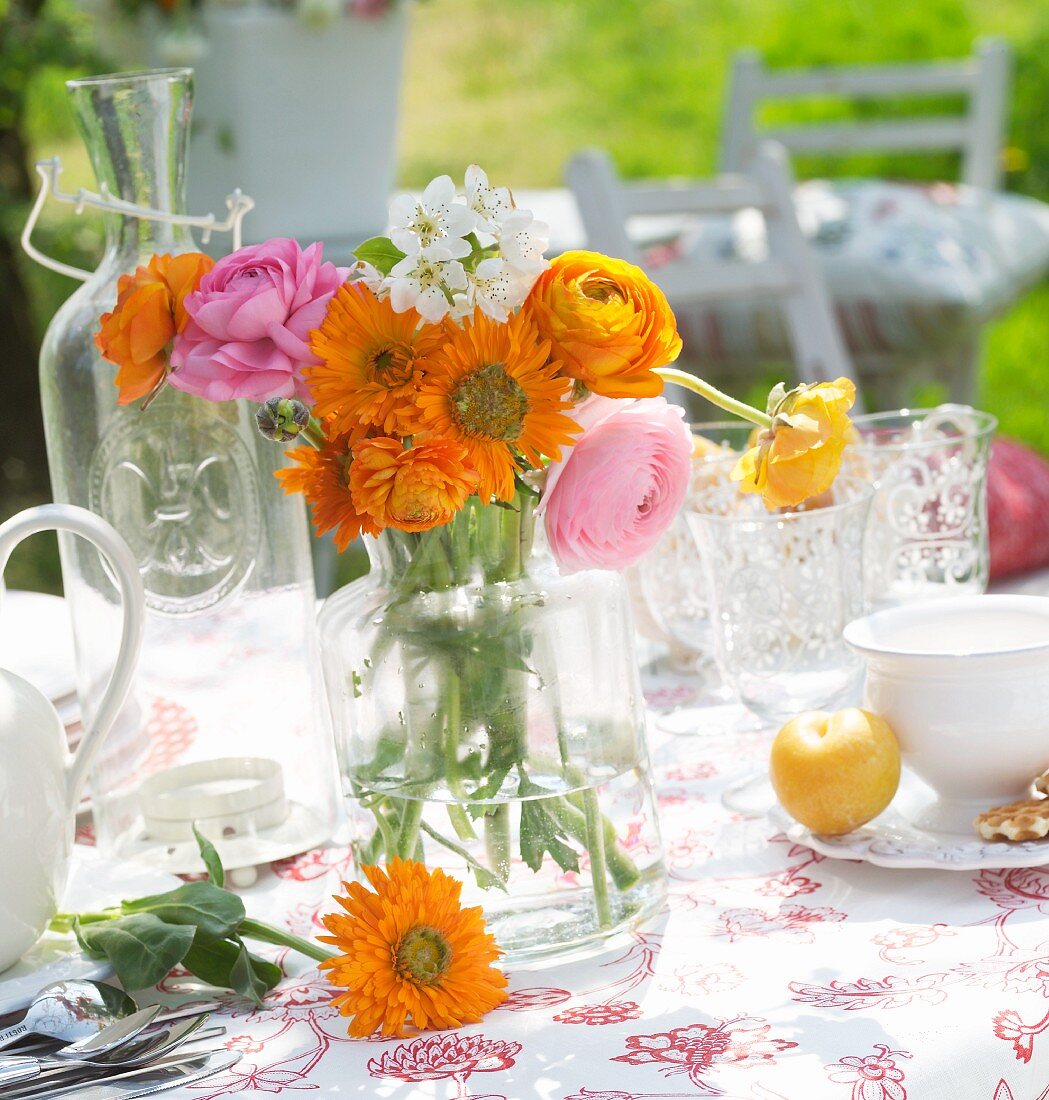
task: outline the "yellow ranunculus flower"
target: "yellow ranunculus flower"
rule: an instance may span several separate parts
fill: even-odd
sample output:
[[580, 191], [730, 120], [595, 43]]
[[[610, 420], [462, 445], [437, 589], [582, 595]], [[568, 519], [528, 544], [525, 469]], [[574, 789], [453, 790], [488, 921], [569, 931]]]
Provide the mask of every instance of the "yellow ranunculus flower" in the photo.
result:
[[801, 386], [782, 395], [775, 394], [770, 412], [772, 425], [761, 431], [755, 445], [743, 454], [732, 473], [743, 493], [760, 493], [768, 510], [791, 508], [828, 490], [839, 472], [844, 448], [850, 436], [851, 428], [848, 412], [855, 400], [855, 386], [850, 379], [840, 378], [835, 381]]

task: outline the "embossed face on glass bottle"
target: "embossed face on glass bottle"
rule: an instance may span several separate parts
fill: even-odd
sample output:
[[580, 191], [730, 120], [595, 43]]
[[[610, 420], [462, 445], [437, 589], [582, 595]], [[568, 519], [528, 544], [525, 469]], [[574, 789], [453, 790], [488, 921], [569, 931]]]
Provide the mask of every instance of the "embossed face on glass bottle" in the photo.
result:
[[252, 456], [234, 428], [218, 418], [195, 424], [192, 433], [173, 411], [157, 410], [144, 414], [137, 412], [117, 418], [94, 455], [90, 479], [91, 507], [125, 533], [139, 564], [150, 608], [171, 615], [193, 613], [212, 606], [240, 587], [254, 567], [260, 539], [259, 504]]

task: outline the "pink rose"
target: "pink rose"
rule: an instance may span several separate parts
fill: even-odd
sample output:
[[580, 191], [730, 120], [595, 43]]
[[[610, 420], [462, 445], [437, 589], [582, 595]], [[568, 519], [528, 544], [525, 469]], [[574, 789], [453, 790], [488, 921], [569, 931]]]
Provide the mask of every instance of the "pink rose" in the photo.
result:
[[638, 561], [656, 542], [673, 521], [685, 497], [690, 478], [692, 442], [682, 409], [660, 397], [631, 400], [592, 397], [572, 413], [584, 431], [572, 448], [565, 450], [561, 461], [550, 465], [540, 506], [551, 550], [563, 575], [591, 568], [622, 570]]
[[332, 296], [347, 276], [347, 271], [322, 260], [322, 244], [316, 243], [303, 250], [295, 240], [277, 238], [255, 246], [245, 247], [219, 261], [184, 302], [189, 321], [173, 342], [171, 385], [214, 402], [244, 398], [260, 402], [271, 397], [296, 397], [308, 401], [311, 397], [302, 375], [303, 368], [318, 362], [308, 346], [309, 333], [321, 324]]

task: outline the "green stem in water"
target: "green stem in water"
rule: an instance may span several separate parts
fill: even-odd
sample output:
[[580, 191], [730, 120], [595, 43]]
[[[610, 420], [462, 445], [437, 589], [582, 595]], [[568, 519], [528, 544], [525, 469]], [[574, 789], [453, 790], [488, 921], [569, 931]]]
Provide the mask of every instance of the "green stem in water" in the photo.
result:
[[654, 372], [665, 381], [676, 384], [697, 394], [716, 406], [729, 413], [762, 427], [770, 427], [773, 419], [765, 413], [731, 397], [701, 379], [686, 372], [667, 367], [658, 369]]
[[414, 858], [417, 845], [424, 806], [422, 799], [405, 799], [402, 818], [397, 840], [397, 853], [401, 858], [406, 860]]
[[604, 829], [596, 791], [592, 788], [583, 793], [586, 822], [587, 846], [590, 858], [592, 883], [599, 926], [603, 928], [610, 928], [613, 922], [609, 898]]
[[506, 882], [510, 871], [510, 807], [503, 803], [498, 805], [484, 817], [484, 834], [486, 855], [493, 872], [501, 881]]
[[336, 957], [336, 953], [329, 951], [317, 944], [252, 918], [245, 918], [240, 924], [238, 931], [241, 936], [278, 946], [288, 947], [320, 962]]

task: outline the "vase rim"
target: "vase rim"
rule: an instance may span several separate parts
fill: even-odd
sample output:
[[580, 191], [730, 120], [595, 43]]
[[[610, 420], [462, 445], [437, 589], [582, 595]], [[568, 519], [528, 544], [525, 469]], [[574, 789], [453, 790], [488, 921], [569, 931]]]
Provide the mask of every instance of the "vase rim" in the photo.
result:
[[150, 82], [160, 78], [175, 79], [179, 78], [192, 79], [194, 71], [191, 67], [181, 66], [111, 73], [71, 79], [66, 81], [67, 90], [103, 84], [133, 86]]

